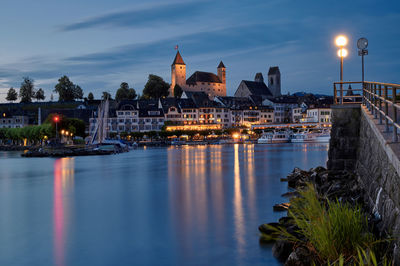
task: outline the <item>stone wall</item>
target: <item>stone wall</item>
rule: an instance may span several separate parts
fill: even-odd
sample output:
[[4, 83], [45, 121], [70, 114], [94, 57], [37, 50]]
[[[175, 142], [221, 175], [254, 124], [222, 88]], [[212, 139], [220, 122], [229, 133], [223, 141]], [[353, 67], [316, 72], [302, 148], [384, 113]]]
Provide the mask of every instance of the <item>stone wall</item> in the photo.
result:
[[[400, 185], [399, 168], [398, 170], [399, 160], [389, 143], [390, 133], [387, 139], [381, 132], [370, 114], [363, 108], [361, 115], [359, 146], [357, 156], [356, 170], [359, 176], [359, 180], [365, 191], [365, 200], [373, 211], [377, 219], [382, 220], [379, 224], [380, 229], [386, 232], [396, 238], [399, 245], [400, 227]], [[397, 249], [396, 251], [396, 257], [400, 257]]]
[[397, 240], [394, 251], [396, 260], [399, 261], [400, 255], [398, 248], [400, 244], [400, 179], [399, 175], [400, 171], [400, 163], [399, 156], [394, 152], [396, 149], [400, 151], [399, 147], [395, 146], [400, 144], [390, 144], [391, 135], [383, 133], [382, 126], [377, 125], [377, 121], [371, 116], [365, 107], [355, 106], [341, 106], [334, 106], [332, 112], [333, 125], [331, 135], [327, 166], [329, 170], [355, 170], [358, 176], [359, 182], [365, 191], [365, 201], [375, 215], [376, 219], [380, 220], [379, 224], [379, 230], [389, 234]]
[[332, 106], [332, 126], [330, 144], [327, 166], [329, 170], [354, 170], [357, 159], [357, 152], [359, 140], [360, 126], [360, 105], [342, 105], [340, 106]]

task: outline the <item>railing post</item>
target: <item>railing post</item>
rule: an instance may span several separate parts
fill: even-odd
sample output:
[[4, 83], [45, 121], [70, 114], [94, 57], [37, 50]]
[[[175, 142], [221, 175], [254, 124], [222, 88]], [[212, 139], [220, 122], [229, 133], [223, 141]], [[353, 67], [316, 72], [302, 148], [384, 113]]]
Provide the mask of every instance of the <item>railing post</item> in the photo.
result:
[[340, 104], [343, 104], [343, 84], [341, 81], [340, 88]]
[[381, 85], [377, 86], [379, 87], [379, 110], [378, 108], [379, 114], [379, 124], [381, 125], [383, 124], [382, 107], [382, 87]]
[[[369, 85], [367, 90], [368, 92], [368, 109], [371, 113], [372, 111], [372, 107], [371, 103], [372, 99], [371, 88]], [[364, 87], [364, 82], [363, 85]]]
[[398, 141], [397, 128], [397, 111], [396, 104], [397, 88], [393, 86], [392, 87], [392, 101], [393, 119], [393, 142], [397, 142]]
[[[377, 96], [376, 92], [377, 94], [376, 84], [373, 84], [374, 92], [374, 110], [373, 108], [374, 112], [374, 118], [377, 119], [377, 99], [376, 94]], [[371, 84], [370, 84], [371, 86], [373, 85]]]
[[337, 92], [336, 85], [334, 82], [334, 104], [337, 104]]
[[387, 132], [391, 131], [389, 129], [389, 123], [388, 114], [389, 116], [388, 111], [389, 111], [388, 100], [388, 90], [387, 86], [384, 86], [384, 102], [385, 100], [384, 104], [385, 108], [384, 114], [385, 112], [385, 132], [389, 133]]
[[366, 96], [366, 86], [365, 88], [363, 84], [362, 87], [362, 105], [364, 105], [365, 107], [366, 103], [366, 98], [365, 100]]

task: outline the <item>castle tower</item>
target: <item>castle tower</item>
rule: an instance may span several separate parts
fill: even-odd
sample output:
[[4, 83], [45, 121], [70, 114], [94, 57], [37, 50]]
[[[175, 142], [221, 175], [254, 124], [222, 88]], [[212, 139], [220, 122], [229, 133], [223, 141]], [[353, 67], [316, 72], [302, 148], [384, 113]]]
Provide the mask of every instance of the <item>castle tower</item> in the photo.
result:
[[217, 75], [223, 84], [226, 84], [226, 68], [223, 63], [222, 61], [221, 61], [217, 68]]
[[275, 97], [281, 96], [281, 78], [280, 71], [278, 66], [274, 66], [276, 67], [271, 67], [269, 68], [268, 77], [268, 87], [270, 90], [274, 98]]
[[171, 78], [170, 97], [174, 97], [174, 91], [175, 85], [179, 85], [183, 90], [186, 84], [186, 66], [178, 50], [177, 53], [173, 62], [171, 66]]

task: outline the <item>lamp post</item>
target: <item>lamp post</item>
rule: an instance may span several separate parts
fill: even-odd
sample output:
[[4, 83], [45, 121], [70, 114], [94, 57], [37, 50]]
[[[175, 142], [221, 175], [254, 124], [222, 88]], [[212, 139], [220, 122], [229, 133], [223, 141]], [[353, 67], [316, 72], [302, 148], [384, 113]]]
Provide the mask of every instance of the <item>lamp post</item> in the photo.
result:
[[55, 122], [56, 128], [56, 143], [58, 139], [58, 128], [59, 116], [57, 115], [53, 117], [53, 121]]
[[335, 42], [339, 49], [337, 53], [340, 58], [340, 102], [342, 105], [343, 101], [343, 59], [348, 55], [348, 51], [344, 48], [346, 45], [348, 41], [346, 36], [342, 35], [341, 35], [337, 37], [336, 36]]

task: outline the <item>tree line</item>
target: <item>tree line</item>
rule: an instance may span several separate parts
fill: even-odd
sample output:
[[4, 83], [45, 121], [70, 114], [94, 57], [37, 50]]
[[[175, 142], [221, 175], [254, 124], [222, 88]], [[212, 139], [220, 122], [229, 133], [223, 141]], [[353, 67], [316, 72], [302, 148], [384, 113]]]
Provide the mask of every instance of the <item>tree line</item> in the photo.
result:
[[[137, 98], [144, 99], [156, 99], [169, 96], [169, 92], [170, 84], [166, 82], [160, 77], [156, 75], [150, 74], [144, 87], [142, 95], [138, 95], [135, 90], [136, 89], [131, 88], [127, 82], [122, 82], [116, 91], [115, 96], [115, 100], [119, 101], [124, 100], [133, 100]], [[29, 103], [33, 100], [41, 101], [46, 98], [43, 88], [35, 89], [34, 79], [28, 77], [24, 77], [18, 92], [12, 86], [8, 91], [6, 98], [6, 100], [12, 102], [17, 101], [19, 97], [21, 103]], [[59, 101], [74, 101], [80, 99], [84, 99], [84, 93], [81, 87], [70, 80], [68, 76], [64, 75], [58, 81], [54, 88], [53, 92], [57, 93], [59, 97]], [[175, 97], [180, 97], [183, 91], [177, 84], [174, 89]], [[112, 99], [112, 94], [105, 90], [102, 94], [101, 99]], [[86, 100], [94, 100], [94, 96], [92, 92], [89, 92]], [[53, 99], [53, 94], [51, 94], [51, 102]]]
[[0, 128], [0, 140], [4, 143], [7, 141], [11, 141], [11, 144], [17, 145], [22, 143], [26, 138], [28, 145], [34, 145], [41, 142], [46, 135], [48, 139], [55, 138], [56, 129], [55, 124], [53, 118], [55, 115], [59, 116], [59, 121], [57, 127], [58, 131], [65, 130], [71, 132], [75, 136], [85, 137], [85, 124], [82, 120], [74, 118], [69, 118], [61, 115], [55, 114], [50, 114], [42, 125], [36, 125], [28, 126], [21, 128]]

